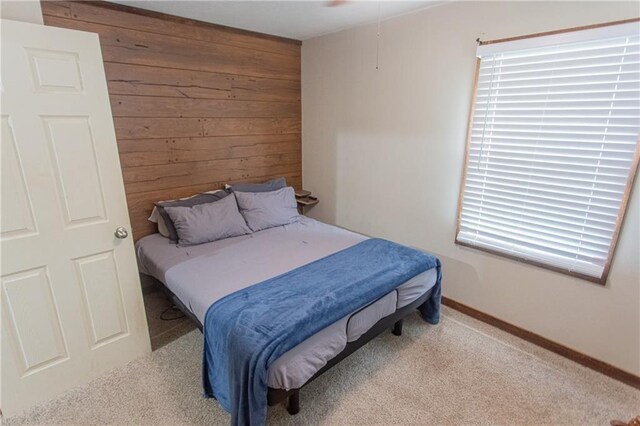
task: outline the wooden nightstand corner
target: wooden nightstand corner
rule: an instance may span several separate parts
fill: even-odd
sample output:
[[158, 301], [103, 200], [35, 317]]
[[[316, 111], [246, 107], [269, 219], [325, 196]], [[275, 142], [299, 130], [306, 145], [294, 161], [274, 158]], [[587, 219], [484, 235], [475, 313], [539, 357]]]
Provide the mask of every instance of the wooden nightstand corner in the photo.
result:
[[308, 209], [319, 203], [319, 200], [315, 197], [311, 195], [311, 192], [304, 190], [296, 191], [296, 198], [299, 214], [305, 214]]

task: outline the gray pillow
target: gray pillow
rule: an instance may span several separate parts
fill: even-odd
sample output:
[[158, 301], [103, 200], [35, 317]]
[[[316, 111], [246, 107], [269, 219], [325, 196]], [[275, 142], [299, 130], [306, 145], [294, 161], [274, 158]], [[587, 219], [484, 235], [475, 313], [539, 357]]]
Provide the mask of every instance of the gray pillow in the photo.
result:
[[190, 207], [185, 206], [165, 207], [166, 212], [172, 220], [178, 235], [178, 244], [183, 245], [193, 245], [251, 233], [238, 209], [234, 195], [215, 202], [195, 205]]
[[210, 193], [203, 193], [186, 199], [160, 202], [156, 203], [157, 210], [162, 219], [164, 220], [170, 241], [174, 242], [178, 241], [178, 235], [173, 222], [170, 217], [166, 212], [166, 207], [191, 207], [197, 205], [215, 202], [228, 196], [229, 194], [222, 190], [221, 190]]
[[255, 193], [245, 192], [234, 192], [242, 215], [253, 232], [277, 226], [289, 224], [297, 221], [300, 217], [297, 210], [297, 203], [295, 197], [295, 193], [293, 187], [287, 187], [276, 191]]
[[279, 178], [273, 179], [263, 183], [239, 183], [235, 184], [227, 185], [227, 188], [234, 192], [251, 192], [255, 193], [262, 192], [268, 192], [278, 190], [287, 187], [286, 180], [283, 176]]

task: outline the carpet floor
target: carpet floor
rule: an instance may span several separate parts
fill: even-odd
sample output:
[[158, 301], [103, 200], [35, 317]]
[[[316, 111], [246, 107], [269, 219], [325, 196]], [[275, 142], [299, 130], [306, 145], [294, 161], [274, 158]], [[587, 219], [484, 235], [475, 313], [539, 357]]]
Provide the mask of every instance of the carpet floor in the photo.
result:
[[[335, 425], [339, 424], [502, 425], [608, 425], [611, 419], [628, 420], [640, 413], [640, 391], [609, 378], [443, 306], [443, 318], [438, 326], [427, 325], [416, 314], [406, 320], [402, 338], [385, 332], [301, 391], [301, 413], [290, 417], [283, 405], [269, 408], [268, 424], [297, 425]], [[4, 420], [7, 425], [38, 424], [64, 424], [227, 425], [230, 417], [215, 402], [201, 397], [201, 366], [202, 338], [200, 332], [193, 331], [147, 356], [131, 363], [20, 416]]]

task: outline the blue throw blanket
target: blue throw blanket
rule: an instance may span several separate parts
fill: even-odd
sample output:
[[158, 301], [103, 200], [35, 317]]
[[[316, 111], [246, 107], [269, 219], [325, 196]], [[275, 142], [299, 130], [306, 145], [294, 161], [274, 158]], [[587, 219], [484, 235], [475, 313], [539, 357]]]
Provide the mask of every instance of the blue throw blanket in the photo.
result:
[[411, 278], [434, 267], [438, 267], [438, 278], [431, 297], [420, 309], [423, 319], [434, 324], [439, 321], [441, 268], [438, 258], [417, 250], [381, 239], [369, 239], [351, 247], [273, 278], [231, 294], [213, 303], [205, 315], [203, 374], [205, 396], [217, 398], [220, 404], [231, 413], [232, 425], [264, 425], [266, 421], [267, 403], [267, 373], [271, 364], [283, 354], [314, 334], [362, 307], [379, 299]]

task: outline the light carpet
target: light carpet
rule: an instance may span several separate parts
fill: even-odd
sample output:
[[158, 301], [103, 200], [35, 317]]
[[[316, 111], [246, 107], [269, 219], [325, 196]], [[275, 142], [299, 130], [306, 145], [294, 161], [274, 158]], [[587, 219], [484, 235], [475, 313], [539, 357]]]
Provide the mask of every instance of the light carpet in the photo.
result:
[[[443, 306], [443, 319], [437, 327], [426, 324], [415, 314], [405, 321], [403, 336], [397, 337], [388, 332], [375, 339], [301, 391], [301, 413], [291, 417], [282, 405], [269, 408], [268, 424], [331, 425], [343, 424], [498, 425], [543, 425], [547, 424], [608, 425], [611, 419], [629, 419], [640, 413], [640, 391], [632, 388]], [[167, 425], [188, 424], [227, 425], [230, 417], [215, 402], [201, 397], [201, 371], [202, 335], [196, 330], [143, 358], [131, 363], [20, 416], [5, 420], [7, 425], [36, 424], [130, 424]]]

